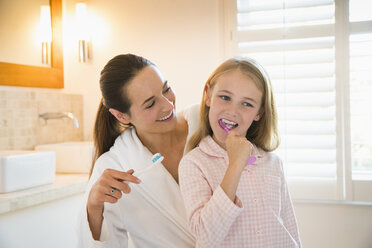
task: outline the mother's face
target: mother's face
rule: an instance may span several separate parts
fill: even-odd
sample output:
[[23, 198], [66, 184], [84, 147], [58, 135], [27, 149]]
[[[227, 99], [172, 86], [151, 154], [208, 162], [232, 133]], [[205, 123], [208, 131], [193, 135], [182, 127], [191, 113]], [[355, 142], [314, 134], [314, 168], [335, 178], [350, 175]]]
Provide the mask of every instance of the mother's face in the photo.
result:
[[136, 127], [137, 133], [162, 133], [173, 130], [176, 126], [177, 123], [175, 111], [175, 95], [167, 81], [156, 66], [148, 66], [139, 72], [132, 80], [126, 88], [126, 94], [131, 102], [130, 113], [125, 115], [126, 121], [132, 124]]

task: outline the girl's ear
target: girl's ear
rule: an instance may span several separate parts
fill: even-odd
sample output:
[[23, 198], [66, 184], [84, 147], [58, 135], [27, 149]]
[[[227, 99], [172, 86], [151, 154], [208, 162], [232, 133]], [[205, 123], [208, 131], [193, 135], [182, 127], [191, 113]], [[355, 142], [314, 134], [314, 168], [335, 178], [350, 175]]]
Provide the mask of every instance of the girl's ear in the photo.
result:
[[206, 99], [205, 103], [207, 107], [210, 107], [211, 102], [210, 91], [210, 87], [207, 83], [204, 88], [205, 99]]
[[126, 125], [129, 125], [130, 123], [130, 116], [128, 114], [122, 113], [119, 111], [115, 109], [111, 108], [110, 107], [109, 112], [113, 115], [114, 115], [117, 120], [122, 123]]

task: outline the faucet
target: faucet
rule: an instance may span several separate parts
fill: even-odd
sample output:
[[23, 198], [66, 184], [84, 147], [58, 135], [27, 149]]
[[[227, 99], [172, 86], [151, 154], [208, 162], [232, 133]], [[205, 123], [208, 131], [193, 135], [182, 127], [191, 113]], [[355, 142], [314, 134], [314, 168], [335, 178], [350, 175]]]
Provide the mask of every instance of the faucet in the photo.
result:
[[75, 127], [75, 128], [79, 128], [79, 124], [77, 118], [70, 112], [45, 112], [47, 113], [39, 114], [39, 118], [43, 118], [46, 122], [49, 119], [53, 119], [64, 118], [66, 117], [71, 119], [72, 120]]

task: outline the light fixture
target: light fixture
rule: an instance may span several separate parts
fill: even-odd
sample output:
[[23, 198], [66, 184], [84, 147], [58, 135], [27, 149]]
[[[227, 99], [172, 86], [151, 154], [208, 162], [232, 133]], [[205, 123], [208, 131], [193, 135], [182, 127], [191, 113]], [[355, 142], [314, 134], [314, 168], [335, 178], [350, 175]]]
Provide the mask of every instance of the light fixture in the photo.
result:
[[77, 3], [76, 6], [76, 21], [77, 29], [78, 41], [79, 49], [78, 53], [79, 57], [79, 62], [86, 62], [90, 57], [90, 44], [88, 32], [88, 19], [86, 5], [85, 3]]
[[40, 39], [41, 45], [42, 51], [41, 49], [42, 55], [42, 63], [45, 64], [49, 64], [50, 62], [50, 53], [52, 37], [51, 23], [51, 19], [50, 6], [43, 5], [42, 7], [41, 5], [40, 18]]

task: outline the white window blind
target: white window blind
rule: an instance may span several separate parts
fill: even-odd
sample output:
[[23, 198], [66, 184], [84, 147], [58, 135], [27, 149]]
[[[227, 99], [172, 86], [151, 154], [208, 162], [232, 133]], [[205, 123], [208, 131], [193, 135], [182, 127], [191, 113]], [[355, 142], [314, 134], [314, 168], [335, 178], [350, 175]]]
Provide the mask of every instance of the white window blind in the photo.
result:
[[258, 0], [237, 0], [236, 5], [237, 12], [236, 35], [236, 55], [248, 56], [255, 59], [264, 66], [271, 78], [278, 109], [281, 144], [277, 152], [283, 161], [292, 197], [299, 199], [337, 199], [336, 106], [335, 91], [335, 37], [334, 33], [335, 13], [335, 6], [333, 0], [293, 0], [289, 1], [277, 0], [264, 1]]
[[231, 34], [231, 45], [227, 51], [230, 56], [242, 55], [254, 58], [263, 65], [271, 77], [279, 114], [279, 129], [282, 140], [277, 152], [283, 161], [292, 197], [296, 199], [309, 199], [355, 201], [372, 201], [372, 47], [372, 1], [354, 0], [232, 0], [228, 17]]

